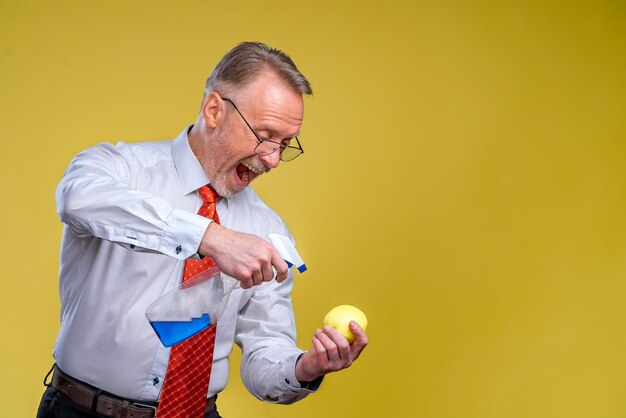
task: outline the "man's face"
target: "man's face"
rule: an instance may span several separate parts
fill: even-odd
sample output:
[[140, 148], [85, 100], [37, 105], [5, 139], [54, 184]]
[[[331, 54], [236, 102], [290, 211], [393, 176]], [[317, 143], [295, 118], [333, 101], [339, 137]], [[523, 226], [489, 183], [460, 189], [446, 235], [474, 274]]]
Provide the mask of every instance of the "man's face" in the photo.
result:
[[[221, 100], [221, 110], [224, 114], [220, 125], [216, 128], [214, 137], [208, 148], [209, 153], [205, 168], [215, 190], [223, 197], [229, 197], [239, 192], [249, 185], [256, 177], [278, 166], [280, 161], [279, 151], [263, 156], [254, 152], [258, 142], [253, 133], [232, 105], [226, 101]], [[239, 94], [232, 98], [238, 109], [261, 139], [269, 140], [287, 145], [291, 139], [299, 134], [303, 118], [303, 97], [271, 74], [260, 76]]]

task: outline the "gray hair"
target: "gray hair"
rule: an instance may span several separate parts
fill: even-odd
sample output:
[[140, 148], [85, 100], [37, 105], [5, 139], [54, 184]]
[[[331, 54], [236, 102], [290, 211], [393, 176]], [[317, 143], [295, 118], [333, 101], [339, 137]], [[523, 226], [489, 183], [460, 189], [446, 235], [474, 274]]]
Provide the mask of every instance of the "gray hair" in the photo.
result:
[[263, 72], [268, 70], [272, 72], [294, 89], [298, 93], [306, 95], [312, 95], [312, 89], [306, 77], [301, 73], [288, 55], [281, 51], [259, 42], [244, 42], [239, 44], [231, 50], [221, 59], [208, 78], [205, 86], [204, 97], [213, 91], [217, 91], [225, 87], [243, 88]]

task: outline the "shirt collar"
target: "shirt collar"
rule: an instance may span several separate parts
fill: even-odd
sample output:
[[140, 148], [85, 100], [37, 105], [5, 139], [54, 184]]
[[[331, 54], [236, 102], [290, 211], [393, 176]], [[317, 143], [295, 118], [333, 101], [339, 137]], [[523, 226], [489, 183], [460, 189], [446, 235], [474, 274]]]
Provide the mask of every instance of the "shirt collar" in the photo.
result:
[[211, 183], [200, 163], [194, 154], [189, 144], [188, 137], [188, 133], [193, 125], [184, 129], [172, 143], [172, 155], [175, 167], [177, 171], [183, 192], [186, 195], [194, 192], [202, 186]]

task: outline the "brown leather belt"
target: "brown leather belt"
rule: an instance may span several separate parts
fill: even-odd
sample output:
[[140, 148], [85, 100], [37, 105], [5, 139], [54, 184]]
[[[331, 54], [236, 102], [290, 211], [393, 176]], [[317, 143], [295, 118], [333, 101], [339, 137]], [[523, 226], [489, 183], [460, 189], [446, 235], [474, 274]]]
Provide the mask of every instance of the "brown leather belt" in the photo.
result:
[[[146, 402], [124, 399], [103, 391], [94, 388], [71, 377], [62, 372], [55, 366], [51, 384], [52, 387], [72, 400], [75, 404], [102, 415], [115, 418], [154, 418], [156, 414], [158, 402]], [[206, 411], [211, 410], [215, 408], [216, 395], [207, 400]]]

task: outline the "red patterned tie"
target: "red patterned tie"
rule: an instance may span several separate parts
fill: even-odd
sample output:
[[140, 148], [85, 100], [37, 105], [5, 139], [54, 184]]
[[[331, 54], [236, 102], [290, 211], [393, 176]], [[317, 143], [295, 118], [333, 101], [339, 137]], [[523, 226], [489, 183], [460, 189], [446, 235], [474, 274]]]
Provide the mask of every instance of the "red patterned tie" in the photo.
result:
[[[189, 418], [204, 417], [206, 400], [210, 378], [217, 323], [195, 335], [171, 347], [169, 362], [160, 398], [157, 414], [158, 418]], [[209, 186], [202, 186], [198, 191], [203, 203], [197, 214], [210, 218], [219, 223], [219, 219], [216, 210], [216, 203], [221, 197]], [[184, 268], [183, 283], [200, 273], [216, 265], [212, 258], [206, 257], [201, 260], [187, 260]]]

